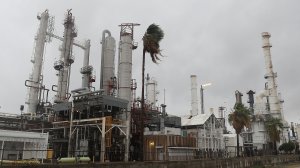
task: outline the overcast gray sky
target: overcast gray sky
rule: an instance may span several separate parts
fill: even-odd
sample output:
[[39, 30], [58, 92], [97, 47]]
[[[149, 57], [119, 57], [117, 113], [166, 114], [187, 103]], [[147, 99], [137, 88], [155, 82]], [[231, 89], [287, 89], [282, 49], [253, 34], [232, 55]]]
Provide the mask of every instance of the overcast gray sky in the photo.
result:
[[[167, 113], [178, 115], [189, 114], [191, 107], [190, 74], [198, 75], [198, 85], [210, 82], [214, 84], [204, 89], [206, 112], [211, 107], [217, 111], [218, 106], [226, 106], [229, 112], [235, 102], [234, 91], [238, 90], [244, 93], [243, 102], [248, 102], [246, 92], [251, 89], [257, 92], [263, 90], [265, 81], [263, 77], [265, 73], [264, 60], [262, 48], [261, 32], [270, 32], [272, 36], [270, 40], [273, 45], [271, 51], [274, 71], [278, 73], [278, 86], [284, 100], [284, 113], [286, 120], [300, 123], [299, 108], [297, 104], [300, 100], [299, 70], [300, 56], [300, 0], [253, 0], [249, 1], [227, 0], [128, 0], [111, 0], [107, 1], [93, 0], [86, 1], [72, 0], [6, 0], [1, 2], [0, 11], [1, 24], [0, 29], [1, 37], [0, 46], [1, 50], [0, 73], [1, 80], [0, 95], [0, 112], [19, 113], [19, 106], [25, 102], [27, 91], [24, 82], [31, 72], [32, 66], [30, 59], [33, 53], [34, 43], [34, 37], [37, 31], [39, 22], [36, 17], [39, 12], [49, 9], [50, 15], [55, 16], [55, 34], [62, 36], [64, 15], [67, 9], [71, 9], [78, 29], [78, 36], [75, 40], [82, 42], [86, 39], [91, 39], [91, 49], [90, 62], [95, 70], [97, 81], [94, 85], [98, 90], [100, 72], [101, 34], [104, 29], [109, 29], [117, 41], [119, 37], [119, 24], [130, 22], [142, 24], [135, 28], [134, 40], [141, 46], [133, 52], [133, 77], [139, 82], [137, 95], [140, 95], [142, 43], [141, 39], [148, 26], [153, 23], [159, 24], [165, 32], [165, 37], [160, 44], [165, 56], [159, 65], [153, 64], [147, 56], [146, 72], [155, 77], [158, 82], [158, 86], [160, 90], [159, 104], [163, 103], [163, 89], [166, 88], [166, 95]], [[60, 55], [58, 48], [61, 42], [54, 40], [46, 46], [44, 65], [44, 83], [48, 88], [57, 83], [53, 63]], [[71, 89], [79, 88], [81, 84], [81, 76], [79, 72], [82, 65], [83, 51], [74, 47], [75, 62], [72, 69], [71, 84]]]

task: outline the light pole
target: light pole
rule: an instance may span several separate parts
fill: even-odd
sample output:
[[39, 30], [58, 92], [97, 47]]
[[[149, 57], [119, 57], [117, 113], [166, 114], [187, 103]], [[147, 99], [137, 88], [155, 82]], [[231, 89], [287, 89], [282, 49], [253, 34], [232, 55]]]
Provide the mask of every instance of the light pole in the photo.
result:
[[204, 84], [200, 86], [200, 90], [201, 104], [201, 114], [204, 114], [204, 104], [203, 91], [205, 86], [210, 86], [211, 84], [212, 83], [207, 83], [205, 84]]

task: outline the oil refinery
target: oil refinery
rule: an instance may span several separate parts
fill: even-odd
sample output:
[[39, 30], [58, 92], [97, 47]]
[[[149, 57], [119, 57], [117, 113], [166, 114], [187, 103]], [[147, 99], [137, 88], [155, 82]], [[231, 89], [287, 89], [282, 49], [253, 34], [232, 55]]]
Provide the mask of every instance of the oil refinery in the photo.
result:
[[[46, 10], [37, 16], [39, 24], [34, 46], [34, 55], [31, 61], [33, 67], [29, 79], [25, 81], [25, 85], [28, 90], [28, 97], [25, 103], [27, 107], [24, 113], [24, 105], [20, 106], [21, 114], [0, 113], [0, 160], [23, 160], [33, 158], [43, 162], [54, 159], [64, 162], [72, 162], [73, 157], [83, 161], [103, 162], [124, 161], [160, 161], [187, 160], [209, 158], [220, 158], [229, 157], [228, 152], [235, 152], [236, 146], [228, 145], [231, 137], [233, 141], [238, 135], [228, 134], [226, 122], [225, 108], [220, 106], [217, 115], [214, 109], [204, 111], [203, 92], [203, 84], [200, 89], [201, 113], [199, 109], [197, 75], [191, 75], [191, 112], [185, 116], [175, 116], [168, 112], [166, 104], [158, 101], [158, 88], [159, 82], [154, 77], [147, 73], [146, 82], [145, 114], [142, 109], [141, 100], [137, 95], [137, 83], [132, 74], [133, 53], [138, 46], [134, 39], [134, 30], [141, 24], [135, 23], [122, 23], [118, 25], [120, 29], [118, 42], [109, 30], [103, 30], [101, 40], [101, 63], [91, 65], [90, 56], [91, 41], [87, 39], [82, 43], [77, 42], [76, 38], [78, 34], [75, 18], [71, 10], [67, 10], [63, 21], [64, 31], [62, 35], [54, 34], [54, 17]], [[278, 145], [289, 141], [289, 124], [284, 120], [282, 102], [276, 81], [277, 75], [273, 70], [270, 48], [272, 47], [269, 41], [271, 35], [267, 32], [262, 32], [263, 50], [266, 70], [264, 90], [254, 98], [255, 92], [251, 90], [247, 93], [249, 97], [249, 105], [251, 112], [251, 127], [242, 131], [241, 136], [241, 147], [245, 155], [254, 155], [254, 151], [266, 151], [270, 148], [268, 135], [264, 125], [265, 119], [269, 116], [283, 120], [284, 126]], [[49, 76], [43, 76], [43, 66], [45, 55], [46, 43], [51, 43], [55, 39], [62, 44], [58, 46], [60, 53], [59, 58], [53, 64], [53, 69], [56, 73], [57, 81], [53, 83], [51, 88], [46, 88], [43, 82]], [[81, 87], [70, 91], [72, 65], [75, 61], [73, 53], [73, 47], [77, 47], [83, 50], [82, 68], [80, 69], [81, 79]], [[242, 92], [236, 91], [236, 102], [242, 103]], [[99, 76], [93, 73], [93, 66], [100, 66]], [[49, 97], [50, 92], [56, 94], [52, 102]], [[95, 86], [96, 77], [100, 79], [100, 86]], [[76, 62], [82, 62], [78, 58]]]

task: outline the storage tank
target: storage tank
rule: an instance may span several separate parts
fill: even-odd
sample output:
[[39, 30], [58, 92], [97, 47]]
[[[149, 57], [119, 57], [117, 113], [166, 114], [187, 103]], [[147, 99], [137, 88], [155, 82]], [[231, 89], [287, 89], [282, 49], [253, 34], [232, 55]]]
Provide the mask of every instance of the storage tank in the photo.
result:
[[[115, 76], [115, 62], [114, 64], [115, 58], [116, 42], [114, 38], [112, 37], [110, 32], [108, 30], [104, 30], [102, 36], [102, 47], [101, 66], [101, 81], [100, 88], [103, 89], [105, 94], [108, 95], [112, 95], [113, 91], [113, 88], [115, 88], [114, 78]], [[105, 37], [105, 35], [106, 34], [109, 36]]]

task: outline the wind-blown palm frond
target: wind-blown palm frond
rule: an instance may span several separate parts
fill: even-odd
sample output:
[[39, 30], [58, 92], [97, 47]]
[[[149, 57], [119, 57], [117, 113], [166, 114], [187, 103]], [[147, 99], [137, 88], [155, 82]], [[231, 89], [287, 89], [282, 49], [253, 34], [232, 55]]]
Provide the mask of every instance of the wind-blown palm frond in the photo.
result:
[[244, 127], [250, 128], [250, 110], [247, 108], [241, 103], [236, 103], [236, 104], [234, 107], [234, 111], [230, 114], [228, 116], [228, 120], [231, 125], [232, 125], [236, 132], [237, 136], [237, 157], [239, 157], [239, 135]]
[[161, 53], [159, 42], [164, 38], [164, 33], [162, 29], [157, 25], [155, 24], [151, 24], [147, 29], [143, 37], [144, 51], [150, 53], [151, 58], [154, 63], [157, 63], [157, 60], [159, 60], [161, 59], [157, 56], [162, 54]]
[[247, 108], [241, 103], [237, 103], [234, 108], [234, 111], [230, 114], [228, 116], [228, 120], [231, 125], [232, 125], [235, 130], [237, 134], [241, 133], [242, 129], [245, 127], [247, 127], [247, 129], [250, 125], [250, 115], [249, 117], [250, 112], [248, 108]]

